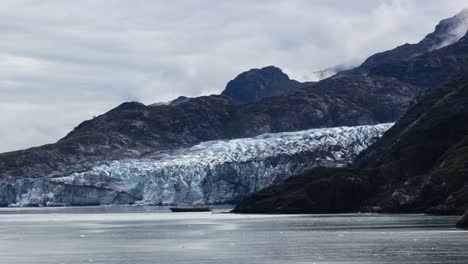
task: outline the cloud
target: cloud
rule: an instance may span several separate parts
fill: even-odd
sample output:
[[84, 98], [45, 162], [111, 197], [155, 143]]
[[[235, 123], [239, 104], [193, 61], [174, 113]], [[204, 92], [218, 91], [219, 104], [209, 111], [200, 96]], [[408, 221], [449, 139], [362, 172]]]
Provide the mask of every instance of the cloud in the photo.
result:
[[228, 81], [244, 70], [270, 65], [280, 66], [292, 77], [301, 80], [312, 80], [316, 71], [338, 65], [356, 64], [372, 54], [408, 42], [417, 42], [430, 32], [439, 20], [454, 15], [466, 5], [465, 1], [369, 0], [352, 1], [330, 0], [253, 1], [243, 0], [236, 1], [190, 0], [168, 1], [137, 0], [133, 1], [117, 0], [105, 1], [5, 0], [0, 7], [2, 40], [0, 44], [0, 122], [0, 152], [55, 142], [80, 122], [102, 113], [124, 101], [134, 100], [149, 103], [167, 101], [181, 95], [196, 96], [220, 92]]

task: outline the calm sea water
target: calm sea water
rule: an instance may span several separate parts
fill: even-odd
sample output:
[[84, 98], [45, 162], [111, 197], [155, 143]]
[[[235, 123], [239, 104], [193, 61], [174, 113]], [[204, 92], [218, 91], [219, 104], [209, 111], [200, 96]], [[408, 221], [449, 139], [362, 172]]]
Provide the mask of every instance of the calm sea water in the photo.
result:
[[[10, 264], [21, 263], [42, 263], [46, 264], [65, 263], [144, 263], [214, 263], [218, 264], [263, 263], [468, 263], [468, 232], [452, 228], [457, 217], [442, 217], [418, 215], [365, 215], [359, 214], [337, 215], [292, 215], [278, 216], [199, 213], [171, 213], [167, 208], [151, 207], [89, 207], [85, 208], [40, 208], [0, 209], [0, 263]], [[218, 213], [226, 209], [217, 209]]]

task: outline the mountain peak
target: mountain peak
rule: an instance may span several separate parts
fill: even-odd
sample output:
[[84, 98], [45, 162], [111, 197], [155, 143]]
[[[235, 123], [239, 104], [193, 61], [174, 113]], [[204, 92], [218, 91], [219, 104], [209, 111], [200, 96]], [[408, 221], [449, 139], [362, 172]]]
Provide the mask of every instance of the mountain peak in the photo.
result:
[[[265, 80], [266, 81], [277, 81], [290, 80], [289, 76], [286, 74], [279, 68], [275, 66], [268, 66], [258, 69], [257, 68], [251, 69], [240, 74], [233, 80], [230, 82], [243, 79], [248, 79], [252, 80], [261, 78]], [[226, 85], [229, 86], [229, 83]]]
[[288, 75], [283, 72], [280, 68], [273, 66], [269, 66], [258, 69], [251, 69], [240, 74], [228, 83], [222, 94], [229, 97], [239, 103], [244, 103], [253, 102], [265, 97], [281, 94], [301, 87], [301, 83], [290, 79]]
[[263, 73], [267, 73], [282, 74], [287, 76], [281, 69], [275, 66], [271, 65], [270, 66], [266, 66], [262, 68], [258, 69], [251, 69], [250, 71], [254, 72]]
[[374, 68], [391, 61], [406, 61], [457, 42], [465, 35], [468, 29], [468, 9], [465, 9], [454, 16], [440, 21], [436, 26], [433, 32], [425, 36], [425, 38], [416, 44], [405, 44], [390, 50], [375, 54], [366, 59], [359, 67], [350, 70], [346, 70], [338, 73], [338, 75], [344, 76], [349, 75], [367, 75]]
[[468, 29], [468, 9], [464, 9], [454, 16], [443, 20], [436, 26], [434, 31], [426, 36], [419, 44], [425, 46], [429, 51], [443, 47], [454, 43], [462, 38], [466, 33]]

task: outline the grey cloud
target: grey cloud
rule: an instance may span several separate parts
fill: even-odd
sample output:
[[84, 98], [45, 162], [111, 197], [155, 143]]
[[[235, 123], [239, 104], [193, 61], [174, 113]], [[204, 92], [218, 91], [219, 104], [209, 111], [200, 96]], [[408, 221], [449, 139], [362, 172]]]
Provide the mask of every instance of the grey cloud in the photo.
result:
[[280, 66], [293, 78], [301, 80], [315, 79], [315, 71], [339, 65], [356, 64], [371, 54], [407, 42], [416, 42], [429, 32], [439, 20], [454, 15], [466, 5], [465, 0], [442, 1], [396, 0], [358, 0], [352, 1], [330, 0], [297, 0], [285, 1], [263, 0], [256, 1], [244, 0], [234, 1], [194, 0], [164, 1], [141, 0], [83, 1], [31, 1], [5, 0], [0, 7], [2, 40], [0, 44], [0, 123], [0, 152], [55, 142], [80, 122], [102, 113], [124, 101], [137, 100], [148, 104], [172, 99], [180, 95], [195, 96], [220, 92], [228, 81], [244, 70], [270, 65]]

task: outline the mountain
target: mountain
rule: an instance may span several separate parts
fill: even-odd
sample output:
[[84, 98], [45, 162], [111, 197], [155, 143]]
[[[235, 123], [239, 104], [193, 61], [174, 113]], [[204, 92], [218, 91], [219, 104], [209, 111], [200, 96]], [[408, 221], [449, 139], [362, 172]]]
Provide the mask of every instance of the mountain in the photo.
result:
[[311, 86], [283, 95], [264, 98], [256, 102], [247, 104], [236, 104], [228, 97], [221, 95], [204, 96], [187, 100], [177, 104], [149, 106], [135, 102], [124, 103], [108, 112], [91, 120], [83, 122], [57, 143], [15, 152], [0, 154], [0, 179], [11, 177], [42, 177], [56, 171], [67, 171], [75, 165], [86, 165], [91, 166], [98, 161], [131, 158], [140, 158], [155, 152], [181, 147], [189, 147], [204, 141], [250, 137], [266, 133], [272, 133], [304, 130], [314, 128], [365, 125], [393, 122], [401, 116], [412, 103], [418, 92], [417, 87], [405, 84], [391, 78], [373, 77], [353, 77], [325, 80]]
[[418, 43], [414, 44], [405, 44], [394, 49], [375, 54], [366, 59], [359, 67], [349, 70], [342, 71], [337, 74], [341, 76], [346, 75], [367, 75], [374, 67], [385, 68], [384, 64], [391, 63], [397, 61], [404, 61], [411, 60], [419, 56], [454, 43], [464, 36], [468, 29], [468, 9], [465, 9], [453, 17], [443, 20], [436, 26], [435, 30]]
[[251, 213], [309, 213], [366, 211], [401, 212], [460, 213], [468, 206], [468, 122], [468, 73], [441, 86], [430, 90], [380, 139], [359, 155], [351, 167], [342, 169], [324, 168], [315, 169], [296, 177], [291, 177], [283, 184], [268, 188], [245, 198], [235, 210], [235, 212]]
[[248, 103], [257, 101], [262, 98], [283, 94], [314, 84], [310, 82], [308, 83], [303, 83], [293, 80], [279, 68], [273, 66], [269, 66], [259, 69], [252, 69], [242, 73], [232, 80], [228, 82], [227, 86], [221, 94], [230, 98], [237, 103]]
[[372, 126], [330, 128], [271, 134], [266, 134], [252, 138], [237, 139], [226, 141], [212, 141], [204, 142], [189, 148], [182, 148], [158, 153], [139, 159], [126, 159], [102, 162], [91, 167], [76, 167], [66, 173], [53, 173], [40, 178], [22, 178], [14, 180], [0, 181], [0, 205], [43, 206], [112, 204], [144, 204], [235, 203], [248, 193], [282, 182], [289, 176], [297, 174], [316, 166], [345, 166], [361, 151], [378, 138], [392, 125], [390, 123]]

